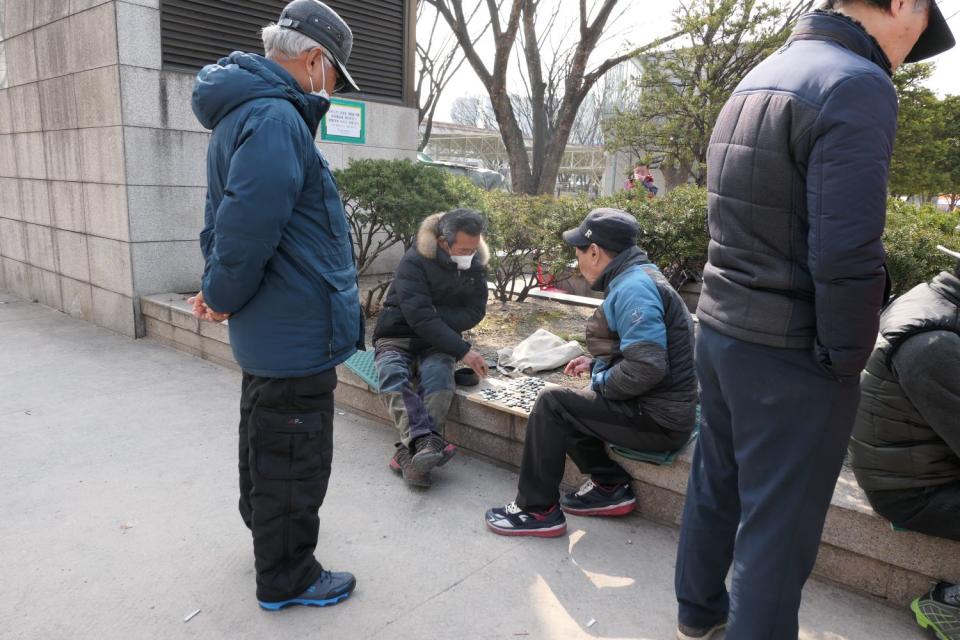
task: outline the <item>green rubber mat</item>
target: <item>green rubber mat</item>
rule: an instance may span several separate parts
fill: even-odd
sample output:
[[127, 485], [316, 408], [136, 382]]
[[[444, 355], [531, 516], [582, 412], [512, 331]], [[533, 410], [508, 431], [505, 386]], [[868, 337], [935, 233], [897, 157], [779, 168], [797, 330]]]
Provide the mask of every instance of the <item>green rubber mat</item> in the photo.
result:
[[698, 405], [697, 410], [697, 418], [695, 427], [686, 443], [677, 450], [668, 452], [644, 452], [636, 451], [615, 445], [611, 445], [611, 450], [619, 455], [632, 460], [650, 463], [662, 466], [671, 466], [682, 451], [693, 443], [699, 435], [700, 423], [700, 408]]
[[699, 427], [692, 432], [689, 440], [681, 448], [674, 451], [654, 453], [636, 451], [613, 445], [611, 445], [611, 450], [617, 454], [629, 459], [664, 466], [671, 466], [679, 454], [697, 438], [699, 434]]
[[366, 351], [359, 351], [349, 358], [344, 364], [364, 381], [375, 392], [379, 390], [379, 382], [375, 364], [375, 352], [371, 350]]

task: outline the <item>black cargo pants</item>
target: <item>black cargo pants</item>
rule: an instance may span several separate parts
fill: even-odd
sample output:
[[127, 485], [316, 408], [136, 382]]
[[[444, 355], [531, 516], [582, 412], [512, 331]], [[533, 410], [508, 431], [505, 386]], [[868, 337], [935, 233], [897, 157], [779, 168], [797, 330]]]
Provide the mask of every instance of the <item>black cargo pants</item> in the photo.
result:
[[266, 378], [243, 373], [239, 433], [239, 509], [243, 519], [253, 536], [258, 600], [276, 602], [299, 596], [319, 577], [322, 567], [314, 557], [319, 525], [318, 511], [324, 499], [331, 471], [334, 399], [333, 392], [337, 383], [335, 369], [320, 374], [301, 378]]

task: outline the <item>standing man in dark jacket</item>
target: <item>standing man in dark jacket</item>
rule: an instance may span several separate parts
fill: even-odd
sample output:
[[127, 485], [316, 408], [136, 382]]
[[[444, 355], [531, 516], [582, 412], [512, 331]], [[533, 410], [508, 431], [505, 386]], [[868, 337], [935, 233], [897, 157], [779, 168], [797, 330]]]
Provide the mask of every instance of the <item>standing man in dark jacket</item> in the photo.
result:
[[445, 442], [441, 434], [455, 392], [454, 365], [460, 359], [482, 377], [488, 373], [484, 358], [463, 339], [462, 333], [476, 326], [485, 316], [488, 293], [486, 273], [489, 252], [482, 236], [487, 221], [477, 212], [466, 208], [429, 216], [420, 226], [415, 245], [402, 257], [375, 328], [374, 337], [380, 396], [400, 433], [400, 439], [389, 467], [400, 473], [409, 485], [430, 487], [432, 468], [447, 463], [456, 449]]
[[[882, 244], [888, 172], [899, 106], [890, 75], [903, 62], [927, 58], [953, 46], [953, 38], [940, 11], [931, 0], [832, 0], [828, 9], [804, 15], [786, 44], [745, 76], [718, 117], [708, 152], [709, 223], [711, 239], [698, 315], [701, 325], [696, 357], [704, 422], [691, 470], [675, 575], [680, 618], [677, 638], [707, 638], [729, 623], [728, 636], [737, 640], [797, 638], [801, 590], [813, 567], [826, 513], [859, 403], [858, 379], [875, 339], [886, 282]], [[732, 563], [731, 593], [724, 584]]]
[[[602, 208], [590, 212], [579, 228], [566, 231], [563, 239], [575, 247], [579, 270], [594, 290], [605, 292], [604, 302], [586, 324], [586, 343], [591, 356], [576, 357], [565, 369], [567, 375], [591, 374], [591, 384], [588, 389], [548, 388], [541, 392], [529, 416], [516, 501], [486, 512], [487, 527], [496, 534], [515, 536], [558, 537], [566, 532], [565, 514], [584, 516], [625, 516], [634, 510], [636, 502], [629, 474], [606, 454], [606, 442], [641, 451], [658, 452], [677, 450], [688, 440], [696, 419], [697, 388], [693, 362], [693, 322], [683, 300], [637, 244], [639, 226], [634, 217], [620, 210]], [[567, 455], [589, 478], [579, 490], [561, 497], [558, 492]]]
[[202, 125], [213, 129], [208, 152], [208, 195], [201, 246], [206, 263], [201, 292], [194, 299], [195, 315], [218, 321], [229, 315], [230, 338], [236, 360], [243, 370], [239, 448], [240, 512], [253, 537], [258, 601], [263, 609], [276, 610], [291, 604], [326, 606], [347, 599], [356, 584], [352, 574], [326, 572], [314, 557], [319, 525], [318, 514], [331, 473], [335, 367], [362, 346], [361, 317], [348, 223], [329, 165], [313, 143], [333, 91], [357, 88], [345, 68], [352, 46], [352, 32], [339, 16], [317, 0], [294, 0], [284, 10], [278, 22], [262, 31], [267, 58], [239, 52], [201, 70], [194, 89], [193, 108]]
[[[901, 528], [960, 541], [960, 360], [960, 253], [940, 247], [941, 251], [957, 260], [954, 272], [942, 272], [928, 283], [919, 285], [891, 304], [881, 316], [879, 338], [861, 379], [862, 394], [850, 446], [851, 462], [857, 478], [875, 511]], [[940, 585], [911, 605], [920, 625], [935, 628], [942, 638], [960, 640], [960, 586]]]

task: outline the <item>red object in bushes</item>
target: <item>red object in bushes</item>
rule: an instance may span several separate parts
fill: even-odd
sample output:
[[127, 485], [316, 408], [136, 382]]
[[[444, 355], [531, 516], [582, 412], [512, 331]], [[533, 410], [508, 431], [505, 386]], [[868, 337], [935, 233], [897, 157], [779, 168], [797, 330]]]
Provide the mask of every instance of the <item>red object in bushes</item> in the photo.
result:
[[557, 291], [558, 289], [552, 285], [554, 284], [556, 278], [552, 275], [545, 277], [543, 273], [542, 265], [538, 263], [537, 274], [537, 280], [539, 289], [543, 291]]

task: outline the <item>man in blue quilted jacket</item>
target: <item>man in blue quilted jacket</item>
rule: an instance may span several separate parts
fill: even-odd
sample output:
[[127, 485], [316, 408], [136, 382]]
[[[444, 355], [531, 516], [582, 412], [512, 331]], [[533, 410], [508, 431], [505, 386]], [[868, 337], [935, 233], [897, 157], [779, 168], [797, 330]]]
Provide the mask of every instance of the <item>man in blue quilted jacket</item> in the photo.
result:
[[205, 265], [201, 291], [193, 301], [195, 315], [218, 322], [229, 316], [230, 339], [236, 360], [243, 369], [239, 453], [240, 514], [253, 536], [258, 601], [262, 608], [275, 611], [291, 604], [325, 606], [347, 599], [356, 586], [352, 574], [327, 572], [314, 557], [319, 525], [318, 511], [324, 499], [331, 470], [335, 367], [362, 346], [362, 323], [351, 242], [342, 202], [327, 162], [314, 143], [319, 124], [330, 106], [330, 93], [357, 88], [345, 67], [353, 44], [351, 30], [337, 14], [316, 0], [296, 0], [285, 7], [277, 23], [263, 30], [266, 57], [237, 52], [200, 71], [194, 88], [193, 109], [201, 124], [213, 130], [207, 154], [208, 189], [204, 228], [200, 236]]
[[[822, 9], [802, 16], [786, 44], [747, 74], [724, 107], [715, 126], [707, 154], [710, 244], [698, 314], [701, 326], [695, 349], [703, 422], [691, 469], [676, 568], [680, 639], [709, 638], [726, 625], [729, 639], [760, 640], [797, 638], [802, 587], [813, 568], [826, 515], [859, 403], [859, 376], [874, 346], [886, 281], [881, 237], [885, 221], [888, 171], [899, 109], [891, 75], [900, 64], [925, 59], [953, 46], [954, 40], [934, 0], [832, 0]], [[724, 584], [732, 565], [731, 590]]]

